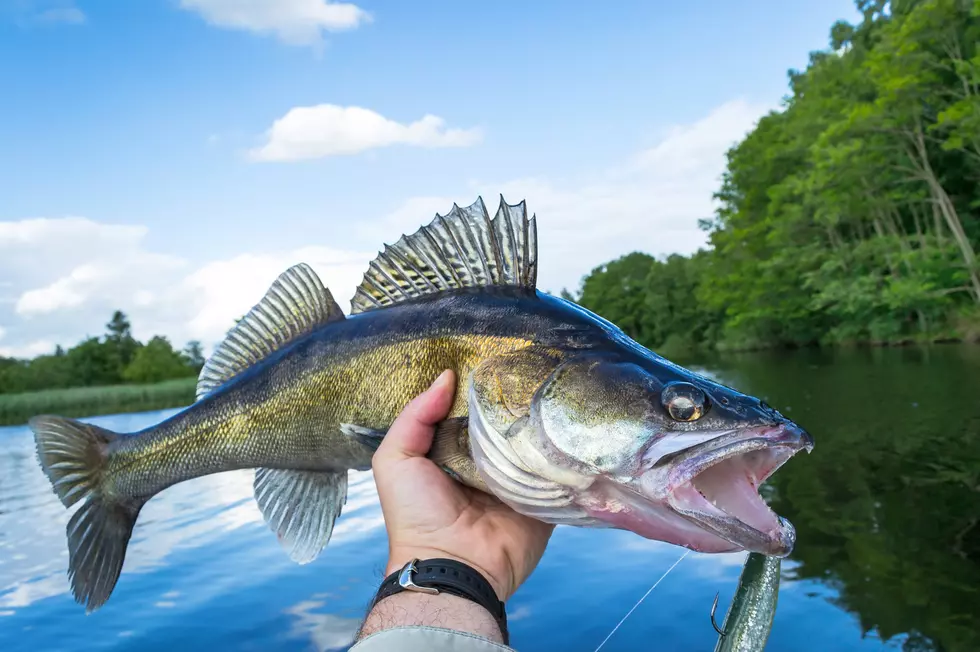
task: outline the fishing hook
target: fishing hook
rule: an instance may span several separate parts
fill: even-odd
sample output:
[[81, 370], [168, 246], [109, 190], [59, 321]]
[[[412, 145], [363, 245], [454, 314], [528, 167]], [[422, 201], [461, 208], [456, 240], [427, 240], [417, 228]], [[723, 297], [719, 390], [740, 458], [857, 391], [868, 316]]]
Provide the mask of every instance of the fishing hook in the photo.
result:
[[717, 633], [721, 636], [725, 636], [724, 630], [719, 627], [716, 622], [715, 617], [719, 599], [719, 593], [716, 593], [710, 613], [710, 620], [713, 627]]

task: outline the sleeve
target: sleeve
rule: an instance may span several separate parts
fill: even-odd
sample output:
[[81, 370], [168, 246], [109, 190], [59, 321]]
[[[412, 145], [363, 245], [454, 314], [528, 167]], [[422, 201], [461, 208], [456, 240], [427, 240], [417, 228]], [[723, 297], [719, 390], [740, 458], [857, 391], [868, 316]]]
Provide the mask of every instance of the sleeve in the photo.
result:
[[424, 626], [407, 626], [388, 629], [369, 635], [351, 647], [349, 652], [390, 652], [394, 650], [402, 652], [517, 652], [512, 648], [469, 633], [440, 628]]

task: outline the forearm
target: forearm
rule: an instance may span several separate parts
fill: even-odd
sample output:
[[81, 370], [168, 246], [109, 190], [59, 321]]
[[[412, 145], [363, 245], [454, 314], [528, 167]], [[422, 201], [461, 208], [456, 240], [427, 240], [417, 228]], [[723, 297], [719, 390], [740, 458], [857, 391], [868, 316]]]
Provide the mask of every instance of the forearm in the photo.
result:
[[[360, 639], [380, 631], [397, 627], [434, 627], [457, 631], [481, 637], [497, 643], [503, 643], [503, 636], [499, 625], [491, 613], [483, 606], [471, 600], [444, 592], [438, 594], [404, 591], [387, 597], [376, 603], [367, 616], [358, 637]], [[385, 571], [386, 577], [402, 569], [406, 563], [414, 559], [449, 558], [466, 564], [480, 573], [490, 583], [498, 597], [507, 594], [494, 575], [485, 569], [440, 549], [414, 547], [407, 549], [392, 547], [389, 551], [389, 560]]]
[[396, 627], [425, 626], [442, 628], [469, 633], [499, 643], [503, 642], [501, 631], [495, 620], [485, 608], [467, 599], [444, 593], [433, 595], [414, 592], [403, 592], [385, 598], [376, 604], [367, 617], [358, 636], [361, 639], [371, 634]]

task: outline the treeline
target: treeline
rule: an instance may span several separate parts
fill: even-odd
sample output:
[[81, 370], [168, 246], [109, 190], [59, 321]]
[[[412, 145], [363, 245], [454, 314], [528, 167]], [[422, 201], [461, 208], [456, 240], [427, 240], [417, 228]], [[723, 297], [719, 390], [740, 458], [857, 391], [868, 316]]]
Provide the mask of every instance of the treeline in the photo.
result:
[[728, 153], [715, 216], [700, 223], [709, 236], [710, 248], [690, 257], [673, 256], [661, 261], [636, 252], [591, 271], [574, 299], [615, 322], [648, 346], [670, 349], [676, 345], [745, 349], [771, 346], [980, 338], [980, 144], [980, 0], [857, 0], [863, 19], [856, 25], [838, 21], [830, 30], [830, 49], [812, 54], [806, 71], [789, 71], [791, 93], [782, 109], [763, 117], [754, 130]]
[[192, 341], [181, 351], [176, 351], [166, 337], [156, 335], [144, 344], [132, 337], [130, 324], [124, 312], [116, 311], [106, 326], [106, 333], [101, 337], [89, 337], [67, 351], [58, 346], [53, 353], [26, 360], [0, 357], [0, 395], [64, 388], [153, 383], [173, 379], [196, 376], [204, 363], [200, 342]]

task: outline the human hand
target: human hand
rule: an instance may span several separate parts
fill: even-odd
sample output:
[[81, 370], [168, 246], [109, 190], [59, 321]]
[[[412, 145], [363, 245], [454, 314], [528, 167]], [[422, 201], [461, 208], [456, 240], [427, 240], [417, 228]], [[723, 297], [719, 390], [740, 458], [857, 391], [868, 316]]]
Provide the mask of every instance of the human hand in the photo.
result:
[[490, 494], [466, 486], [454, 480], [425, 456], [431, 446], [435, 425], [447, 416], [452, 405], [455, 389], [455, 373], [447, 370], [424, 392], [408, 404], [390, 428], [373, 458], [372, 466], [389, 539], [389, 558], [386, 575], [398, 570], [413, 558], [451, 558], [467, 564], [481, 572], [494, 588], [500, 600], [506, 601], [528, 577], [541, 559], [554, 526], [519, 514]]

